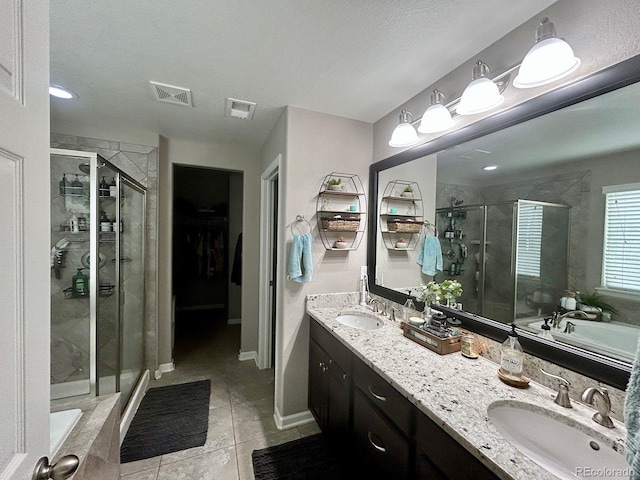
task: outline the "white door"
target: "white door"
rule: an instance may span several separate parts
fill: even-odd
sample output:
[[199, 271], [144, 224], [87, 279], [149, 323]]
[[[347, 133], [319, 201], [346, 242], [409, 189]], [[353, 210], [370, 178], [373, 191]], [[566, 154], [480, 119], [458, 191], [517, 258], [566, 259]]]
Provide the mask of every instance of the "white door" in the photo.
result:
[[49, 366], [50, 304], [49, 135], [49, 0], [0, 0], [0, 333], [0, 480], [29, 479], [39, 457], [49, 454]]

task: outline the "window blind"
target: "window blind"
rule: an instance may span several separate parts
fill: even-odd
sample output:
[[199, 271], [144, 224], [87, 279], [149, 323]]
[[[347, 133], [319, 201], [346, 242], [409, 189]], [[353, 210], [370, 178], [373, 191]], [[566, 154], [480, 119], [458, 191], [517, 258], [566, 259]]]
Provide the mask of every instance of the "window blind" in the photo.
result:
[[540, 277], [541, 246], [542, 240], [543, 210], [543, 206], [539, 205], [524, 203], [520, 203], [518, 209], [517, 244], [516, 274], [533, 277]]
[[640, 184], [602, 188], [606, 196], [605, 226], [603, 256], [603, 274], [602, 282], [604, 287], [640, 292]]

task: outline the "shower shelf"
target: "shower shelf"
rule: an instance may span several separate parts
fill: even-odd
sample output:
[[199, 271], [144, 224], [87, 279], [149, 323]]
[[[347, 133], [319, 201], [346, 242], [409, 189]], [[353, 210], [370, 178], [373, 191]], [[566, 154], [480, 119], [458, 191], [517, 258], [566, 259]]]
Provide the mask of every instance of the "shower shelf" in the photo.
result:
[[[101, 284], [99, 287], [99, 297], [109, 297], [113, 295], [115, 286], [111, 284]], [[79, 296], [77, 297], [73, 295], [73, 287], [68, 288], [63, 290], [64, 295], [66, 299], [78, 299], [89, 298], [89, 295], [83, 296]]]

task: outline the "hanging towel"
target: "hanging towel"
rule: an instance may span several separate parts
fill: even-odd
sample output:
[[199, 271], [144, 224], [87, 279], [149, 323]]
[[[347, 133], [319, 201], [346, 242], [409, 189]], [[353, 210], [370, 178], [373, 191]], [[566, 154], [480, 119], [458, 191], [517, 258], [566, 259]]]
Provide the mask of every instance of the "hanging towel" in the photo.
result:
[[300, 234], [294, 234], [292, 243], [290, 256], [288, 276], [290, 280], [300, 283], [306, 283], [311, 282], [313, 270], [313, 263], [311, 251], [311, 246], [312, 238], [311, 233]]
[[443, 264], [441, 246], [437, 237], [431, 236], [424, 237], [423, 243], [418, 256], [417, 263], [422, 266], [422, 273], [433, 276], [438, 272], [443, 270]]
[[640, 342], [636, 351], [636, 357], [633, 364], [629, 382], [627, 387], [624, 408], [624, 417], [627, 434], [625, 445], [625, 452], [627, 461], [631, 467], [632, 471], [630, 477], [631, 480], [640, 480]]

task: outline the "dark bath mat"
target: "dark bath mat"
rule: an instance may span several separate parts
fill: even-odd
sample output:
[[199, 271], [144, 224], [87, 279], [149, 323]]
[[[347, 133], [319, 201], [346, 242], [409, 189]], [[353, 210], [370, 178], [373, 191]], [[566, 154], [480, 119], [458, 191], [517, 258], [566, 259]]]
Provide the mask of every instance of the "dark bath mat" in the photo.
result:
[[299, 439], [283, 444], [259, 450], [253, 450], [252, 458], [255, 480], [345, 480], [349, 477], [347, 469], [341, 460], [331, 448], [326, 438], [322, 433]]
[[210, 380], [200, 381], [149, 389], [145, 395], [125, 437], [124, 441], [121, 447], [121, 464], [144, 459], [204, 445], [207, 437], [209, 410]]

